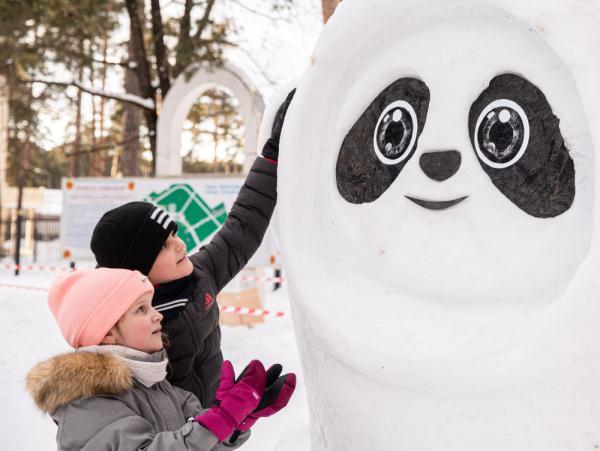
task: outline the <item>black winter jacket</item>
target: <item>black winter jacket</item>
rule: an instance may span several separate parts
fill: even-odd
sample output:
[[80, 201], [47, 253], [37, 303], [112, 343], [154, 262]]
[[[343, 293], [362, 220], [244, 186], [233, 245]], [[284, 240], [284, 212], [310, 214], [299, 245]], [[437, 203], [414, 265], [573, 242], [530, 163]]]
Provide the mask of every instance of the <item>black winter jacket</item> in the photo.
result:
[[223, 288], [246, 264], [260, 245], [269, 223], [276, 203], [276, 185], [277, 163], [258, 157], [251, 168], [249, 173], [225, 222], [209, 243], [201, 247], [198, 252], [190, 257], [193, 265], [191, 297], [183, 309], [173, 318], [164, 318], [162, 326], [168, 337], [166, 350], [170, 363], [167, 379], [174, 385], [191, 392], [198, 397], [203, 406], [211, 406], [219, 382], [221, 367], [223, 359], [220, 347], [221, 333], [219, 325], [219, 309], [215, 298]]

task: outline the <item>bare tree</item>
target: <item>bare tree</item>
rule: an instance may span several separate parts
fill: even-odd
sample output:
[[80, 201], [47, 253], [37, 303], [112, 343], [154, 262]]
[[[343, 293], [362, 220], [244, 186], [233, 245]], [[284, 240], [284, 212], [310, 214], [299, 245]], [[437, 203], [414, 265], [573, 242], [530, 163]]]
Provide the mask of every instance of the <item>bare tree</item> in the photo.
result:
[[0, 73], [0, 236], [2, 236], [2, 204], [1, 199], [6, 186], [6, 173], [8, 153], [8, 125], [9, 121], [8, 100], [8, 86], [6, 82], [6, 79], [2, 73]]
[[[136, 176], [140, 175], [138, 160], [140, 146], [139, 132], [142, 119], [142, 110], [134, 105], [130, 104], [123, 104], [123, 144], [121, 160], [121, 168], [123, 175], [130, 176]], [[136, 75], [137, 61], [137, 57], [132, 58], [133, 64], [128, 65], [125, 69], [124, 84], [125, 91], [136, 96], [141, 96], [142, 94], [139, 83], [139, 79]], [[131, 6], [137, 8], [137, 21], [130, 21], [130, 36], [134, 36], [138, 32], [137, 28], [140, 23], [144, 23], [144, 16], [143, 3], [132, 2], [137, 4]], [[141, 51], [135, 46], [140, 44], [133, 39], [130, 39], [128, 43], [128, 55], [133, 56]]]
[[[32, 11], [26, 4], [9, 0], [0, 0], [0, 58], [5, 58], [12, 74], [11, 82], [26, 90], [35, 82], [46, 84], [47, 98], [69, 86], [78, 87], [80, 100], [82, 92], [98, 98], [111, 99], [121, 104], [123, 115], [122, 147], [113, 151], [122, 150], [121, 168], [126, 176], [139, 174], [146, 162], [138, 157], [143, 148], [151, 150], [153, 158], [152, 169], [156, 171], [156, 129], [161, 105], [175, 79], [196, 63], [214, 67], [222, 65], [225, 48], [236, 46], [229, 37], [234, 36], [232, 19], [218, 14], [215, 6], [228, 2], [255, 13], [251, 0], [178, 0], [167, 4], [179, 3], [182, 7], [180, 17], [163, 16], [160, 0], [44, 0], [41, 7]], [[84, 156], [83, 161], [74, 161], [74, 173], [80, 173], [91, 166], [80, 163], [92, 161], [84, 153], [106, 148], [102, 133], [104, 103], [100, 103], [100, 139], [96, 141], [97, 125], [92, 125], [91, 148], [86, 148], [86, 138], [76, 134], [74, 142], [69, 144], [69, 157]], [[124, 61], [115, 61], [106, 50], [107, 38], [114, 32], [123, 13], [129, 18], [129, 41], [117, 45], [127, 46], [128, 56]], [[124, 69], [124, 88], [117, 92], [105, 89], [106, 67]], [[290, 8], [294, 0], [269, 0], [275, 18]], [[67, 79], [57, 79], [48, 76], [47, 68], [53, 65], [65, 65]], [[34, 31], [41, 37], [33, 46], [28, 38]], [[94, 161], [99, 168], [103, 167], [101, 154], [95, 153]], [[79, 115], [75, 121], [78, 129], [84, 130], [86, 126]], [[93, 75], [84, 81], [80, 68]], [[144, 133], [140, 133], [141, 121], [145, 127]]]

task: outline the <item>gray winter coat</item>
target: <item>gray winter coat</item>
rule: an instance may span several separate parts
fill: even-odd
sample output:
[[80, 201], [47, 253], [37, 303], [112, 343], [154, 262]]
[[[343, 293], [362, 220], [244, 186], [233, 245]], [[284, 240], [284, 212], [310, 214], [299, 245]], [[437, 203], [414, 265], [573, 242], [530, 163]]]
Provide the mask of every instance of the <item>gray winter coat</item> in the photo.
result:
[[248, 434], [239, 437], [234, 444], [220, 443], [214, 434], [197, 423], [187, 419], [202, 413], [202, 407], [195, 395], [175, 387], [165, 380], [147, 388], [134, 379], [128, 366], [114, 355], [88, 352], [72, 352], [54, 357], [35, 366], [27, 376], [27, 389], [37, 405], [44, 412], [49, 413], [58, 426], [57, 437], [58, 450], [65, 451], [132, 451], [136, 450], [159, 451], [190, 451], [229, 450], [237, 448], [247, 440]]

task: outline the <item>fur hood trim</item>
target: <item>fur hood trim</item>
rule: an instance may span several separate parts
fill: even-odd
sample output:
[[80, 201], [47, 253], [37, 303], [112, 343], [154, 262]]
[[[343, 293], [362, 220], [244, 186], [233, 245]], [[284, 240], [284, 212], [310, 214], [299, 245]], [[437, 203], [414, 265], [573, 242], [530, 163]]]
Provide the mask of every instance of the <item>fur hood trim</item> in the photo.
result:
[[59, 355], [38, 364], [29, 372], [26, 378], [26, 388], [38, 408], [43, 412], [51, 414], [61, 407], [77, 399], [84, 397], [90, 397], [101, 394], [118, 395], [133, 387], [133, 377], [131, 371], [126, 364], [114, 355], [79, 351]]

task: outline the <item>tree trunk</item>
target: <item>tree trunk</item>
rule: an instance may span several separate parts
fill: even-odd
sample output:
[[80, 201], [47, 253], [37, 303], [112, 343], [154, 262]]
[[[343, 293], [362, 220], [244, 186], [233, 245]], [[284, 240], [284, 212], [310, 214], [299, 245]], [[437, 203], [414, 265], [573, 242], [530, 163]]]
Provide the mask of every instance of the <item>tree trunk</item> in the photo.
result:
[[[83, 156], [81, 151], [82, 137], [81, 131], [82, 115], [82, 99], [83, 91], [79, 89], [77, 93], [76, 107], [75, 130], [75, 136], [73, 148], [73, 155], [71, 158], [71, 173], [73, 177], [83, 176], [83, 166], [82, 162]], [[83, 75], [83, 66], [80, 66], [78, 76], [79, 80], [81, 80]]]
[[[144, 40], [145, 17], [143, 0], [126, 0], [125, 2], [130, 22], [130, 60], [136, 64], [133, 70], [137, 78], [139, 88], [142, 97], [153, 99], [156, 105], [155, 89], [151, 84], [150, 65], [147, 55]], [[156, 140], [157, 118], [156, 106], [154, 111], [145, 110], [144, 115], [149, 134], [150, 148], [153, 160], [153, 174], [156, 174]]]
[[[140, 141], [139, 136], [142, 113], [141, 109], [131, 104], [123, 104], [123, 149], [121, 157], [121, 169], [124, 176], [140, 176], [138, 160], [140, 151]], [[125, 71], [125, 78], [124, 87], [126, 92], [136, 95], [140, 95], [140, 91], [137, 77], [132, 69], [127, 68]], [[133, 51], [131, 41], [129, 43], [129, 49], [130, 55]], [[117, 169], [113, 165], [113, 170]]]
[[19, 150], [19, 154], [17, 172], [18, 196], [17, 200], [15, 237], [14, 261], [16, 266], [15, 275], [19, 275], [20, 268], [21, 246], [21, 238], [24, 215], [22, 206], [23, 202], [23, 194], [25, 186], [27, 172], [29, 167], [29, 132], [27, 132], [22, 146]]
[[[6, 173], [8, 149], [8, 120], [9, 116], [8, 109], [8, 88], [5, 77], [0, 74], [0, 216], [2, 211], [1, 198], [2, 193], [6, 186]], [[0, 217], [0, 223], [1, 221], [1, 215]]]
[[161, 96], [163, 100], [165, 98], [170, 88], [170, 65], [168, 60], [167, 51], [164, 41], [164, 29], [159, 0], [151, 0], [152, 29], [154, 48], [154, 52], [156, 60], [156, 65], [160, 86]]
[[[99, 137], [99, 146], [105, 146], [105, 130], [106, 108], [106, 99], [103, 97], [100, 98]], [[106, 88], [107, 71], [108, 65], [103, 63], [101, 73], [101, 88], [104, 92]], [[105, 175], [107, 166], [108, 166], [107, 161], [108, 157], [104, 153], [100, 158], [101, 175]], [[103, 37], [103, 49], [102, 53], [104, 62], [107, 58], [108, 48], [108, 35], [106, 32]]]
[[[98, 125], [98, 110], [97, 99], [93, 95], [91, 99], [92, 105], [91, 139], [91, 146], [92, 152], [90, 152], [88, 156], [89, 170], [89, 175], [95, 177], [104, 175], [103, 174], [101, 162], [102, 162], [102, 153], [95, 150], [98, 143], [97, 135]], [[96, 79], [95, 71], [93, 65], [90, 68], [90, 83], [92, 87]]]
[[326, 23], [334, 12], [337, 5], [343, 0], [322, 0], [323, 19], [324, 23]]
[[[6, 78], [0, 73], [0, 239], [4, 241], [4, 228], [6, 224], [4, 221], [2, 197], [7, 187], [7, 173], [8, 151], [8, 121], [9, 117], [8, 104], [9, 93]], [[0, 256], [2, 253], [0, 249]]]
[[185, 0], [184, 11], [179, 24], [180, 31], [178, 41], [176, 47], [176, 61], [173, 70], [173, 78], [177, 78], [185, 68], [189, 54], [193, 48], [193, 43], [191, 37], [191, 11], [193, 7], [193, 0]]

